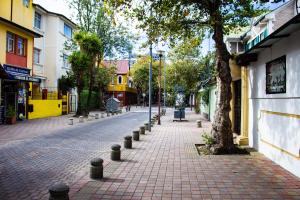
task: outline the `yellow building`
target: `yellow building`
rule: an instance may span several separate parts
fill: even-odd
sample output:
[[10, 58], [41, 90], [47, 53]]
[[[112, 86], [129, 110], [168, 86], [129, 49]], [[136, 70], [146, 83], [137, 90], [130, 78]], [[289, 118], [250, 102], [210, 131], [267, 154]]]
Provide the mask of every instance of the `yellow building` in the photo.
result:
[[137, 90], [134, 88], [132, 79], [130, 75], [130, 61], [128, 60], [118, 60], [114, 61], [105, 61], [104, 64], [107, 67], [113, 66], [116, 67], [116, 73], [112, 80], [107, 89], [107, 93], [109, 97], [113, 96], [118, 99], [121, 103], [121, 106], [125, 106], [135, 104], [137, 101]]
[[14, 109], [18, 118], [28, 118], [29, 114], [28, 114], [32, 109], [29, 103], [32, 94], [31, 89], [32, 82], [40, 83], [40, 79], [36, 78], [32, 76], [34, 37], [41, 37], [41, 35], [32, 30], [34, 13], [32, 4], [32, 0], [1, 0], [0, 13], [0, 44], [2, 48], [0, 48], [0, 62], [1, 66], [0, 81], [0, 123], [4, 121], [5, 116], [3, 115], [8, 108]]

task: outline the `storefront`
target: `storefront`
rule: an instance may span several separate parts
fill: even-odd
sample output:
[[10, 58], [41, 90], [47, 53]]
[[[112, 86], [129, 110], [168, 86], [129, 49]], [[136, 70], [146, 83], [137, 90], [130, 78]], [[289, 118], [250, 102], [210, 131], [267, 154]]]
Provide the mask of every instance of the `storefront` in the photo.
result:
[[4, 114], [3, 119], [5, 116], [5, 111], [9, 109], [10, 110], [14, 110], [16, 114], [17, 119], [28, 119], [28, 112], [31, 108], [28, 105], [28, 100], [31, 95], [31, 82], [40, 83], [40, 79], [30, 76], [30, 69], [18, 67], [10, 65], [4, 64], [1, 70], [5, 72], [6, 78], [1, 80], [1, 98], [2, 100], [1, 105], [4, 110]]

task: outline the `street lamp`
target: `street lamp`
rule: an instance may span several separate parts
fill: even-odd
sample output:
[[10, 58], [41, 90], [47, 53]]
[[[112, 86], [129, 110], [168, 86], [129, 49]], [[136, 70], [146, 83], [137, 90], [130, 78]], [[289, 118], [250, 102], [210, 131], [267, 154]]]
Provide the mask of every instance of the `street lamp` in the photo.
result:
[[159, 61], [159, 75], [158, 73], [159, 79], [159, 86], [158, 101], [158, 125], [161, 125], [161, 114], [160, 110], [161, 106], [161, 72], [162, 58], [164, 51], [160, 50], [158, 52], [160, 60]]

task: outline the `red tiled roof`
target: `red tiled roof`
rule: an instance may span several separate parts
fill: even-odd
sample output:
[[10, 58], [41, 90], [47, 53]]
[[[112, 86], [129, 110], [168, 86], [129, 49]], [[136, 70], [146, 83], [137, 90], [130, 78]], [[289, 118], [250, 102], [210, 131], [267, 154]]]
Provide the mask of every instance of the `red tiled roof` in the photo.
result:
[[116, 66], [117, 70], [116, 73], [119, 74], [127, 74], [129, 70], [129, 64], [128, 60], [107, 60], [103, 62], [104, 67], [108, 67], [112, 65], [115, 66]]

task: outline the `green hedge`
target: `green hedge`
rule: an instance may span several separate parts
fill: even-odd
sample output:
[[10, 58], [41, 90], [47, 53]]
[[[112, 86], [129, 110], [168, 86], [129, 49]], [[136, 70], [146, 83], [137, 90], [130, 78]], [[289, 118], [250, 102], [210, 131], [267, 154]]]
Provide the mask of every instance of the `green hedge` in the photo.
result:
[[[100, 97], [99, 99], [99, 94], [96, 92], [92, 92], [90, 103], [90, 109], [95, 109], [99, 108], [99, 103], [100, 105], [99, 101]], [[86, 106], [88, 95], [88, 90], [83, 90], [81, 93], [81, 102], [82, 108], [85, 108]]]

